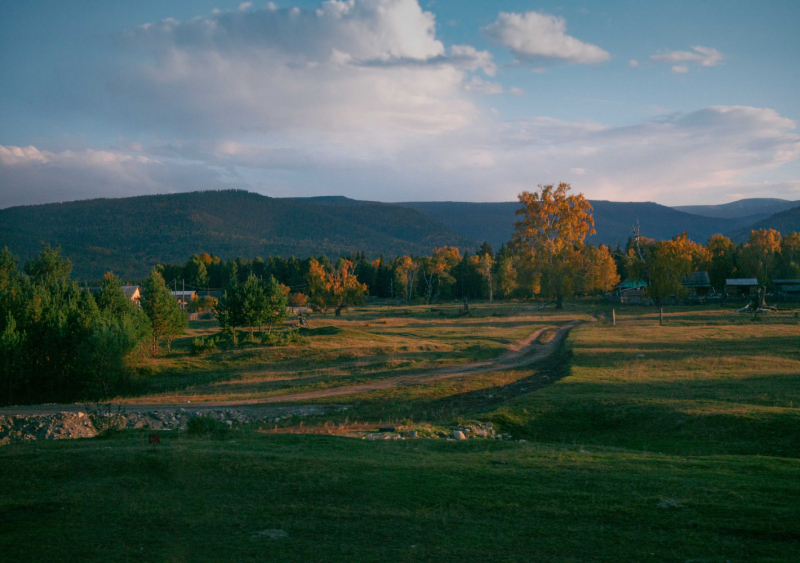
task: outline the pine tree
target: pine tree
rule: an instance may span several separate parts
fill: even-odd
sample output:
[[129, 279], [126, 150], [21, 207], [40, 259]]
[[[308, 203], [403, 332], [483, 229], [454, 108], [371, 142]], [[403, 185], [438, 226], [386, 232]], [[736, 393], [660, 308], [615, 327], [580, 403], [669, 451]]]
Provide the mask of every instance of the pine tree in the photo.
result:
[[165, 283], [164, 279], [155, 268], [144, 284], [144, 292], [141, 302], [142, 308], [149, 319], [151, 324], [151, 350], [154, 355], [158, 353], [158, 341], [161, 337], [167, 340], [168, 352], [171, 352], [171, 342], [176, 336], [183, 334], [188, 324], [188, 320], [186, 316], [180, 309], [178, 302], [171, 294]]

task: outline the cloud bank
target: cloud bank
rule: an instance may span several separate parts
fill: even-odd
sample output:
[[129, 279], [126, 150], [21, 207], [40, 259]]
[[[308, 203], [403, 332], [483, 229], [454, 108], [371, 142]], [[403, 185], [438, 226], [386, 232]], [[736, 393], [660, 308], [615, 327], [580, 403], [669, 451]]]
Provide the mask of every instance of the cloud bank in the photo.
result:
[[610, 59], [610, 54], [600, 47], [586, 43], [566, 34], [566, 21], [562, 18], [532, 11], [524, 14], [501, 12], [496, 21], [482, 29], [483, 34], [510, 50], [519, 62], [535, 59], [552, 59], [572, 63], [600, 63]]
[[[185, 21], [165, 20], [133, 28], [115, 38], [114, 48], [97, 60], [70, 99], [81, 98], [92, 118], [100, 113], [105, 123], [142, 132], [133, 141], [121, 139], [117, 145], [70, 150], [49, 146], [0, 146], [0, 207], [75, 199], [237, 187], [277, 196], [340, 194], [371, 200], [441, 200], [508, 201], [541, 183], [568, 181], [592, 199], [649, 200], [678, 204], [704, 197], [723, 197], [764, 181], [780, 166], [800, 160], [800, 142], [795, 122], [768, 108], [717, 106], [623, 127], [594, 122], [560, 120], [536, 114], [536, 91], [526, 94], [533, 117], [502, 122], [486, 104], [523, 91], [505, 85], [490, 53], [467, 45], [445, 45], [436, 35], [436, 19], [415, 0], [351, 0], [325, 2], [316, 10], [243, 7]], [[531, 12], [524, 14], [503, 13], [482, 32], [509, 49], [520, 62], [600, 63], [611, 57], [605, 50], [567, 35], [564, 19]], [[650, 57], [682, 73], [689, 65], [716, 66], [723, 58], [717, 50], [697, 46], [690, 52], [670, 52]], [[799, 187], [792, 181], [781, 184], [788, 193]]]

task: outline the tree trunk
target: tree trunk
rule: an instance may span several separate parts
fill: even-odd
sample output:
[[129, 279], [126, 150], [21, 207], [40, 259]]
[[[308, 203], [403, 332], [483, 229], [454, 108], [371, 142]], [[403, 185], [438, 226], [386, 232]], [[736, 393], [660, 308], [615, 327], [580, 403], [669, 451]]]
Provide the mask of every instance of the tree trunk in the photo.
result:
[[560, 310], [563, 309], [563, 294], [559, 293], [557, 294], [556, 303], [556, 309]]

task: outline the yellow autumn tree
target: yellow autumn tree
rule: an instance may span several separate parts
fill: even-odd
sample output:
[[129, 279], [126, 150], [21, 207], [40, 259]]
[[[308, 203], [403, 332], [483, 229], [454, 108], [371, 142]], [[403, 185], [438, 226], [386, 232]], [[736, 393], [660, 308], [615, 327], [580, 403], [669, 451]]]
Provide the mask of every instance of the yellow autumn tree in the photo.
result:
[[773, 229], [751, 230], [749, 241], [743, 247], [739, 262], [739, 267], [742, 273], [747, 276], [756, 277], [760, 286], [765, 286], [772, 277], [777, 261], [778, 254], [781, 249], [781, 236], [779, 232]]
[[492, 272], [494, 264], [494, 260], [490, 254], [485, 253], [482, 255], [476, 255], [469, 258], [469, 263], [475, 270], [488, 284], [489, 296], [489, 300], [490, 304], [493, 303], [493, 285]]
[[549, 297], [555, 297], [557, 309], [563, 308], [563, 297], [571, 293], [575, 285], [576, 259], [586, 236], [595, 233], [591, 205], [582, 194], [570, 195], [571, 185], [562, 182], [557, 186], [552, 185], [539, 186], [540, 191], [532, 193], [525, 191], [518, 196], [523, 207], [515, 212], [523, 218], [516, 223], [510, 246], [513, 251], [534, 266], [531, 270], [541, 272], [541, 291]]
[[425, 285], [426, 299], [430, 304], [434, 297], [434, 289], [438, 293], [441, 289], [442, 285], [455, 283], [455, 279], [451, 274], [452, 269], [461, 261], [461, 256], [457, 247], [446, 247], [433, 248], [433, 255], [429, 258], [423, 258], [419, 269]]
[[701, 245], [690, 240], [685, 232], [666, 241], [658, 241], [652, 244], [647, 255], [647, 271], [649, 279], [648, 293], [657, 303], [661, 300], [673, 296], [680, 296], [686, 291], [681, 282], [691, 273], [696, 270], [696, 265], [704, 262], [707, 258], [707, 252]]

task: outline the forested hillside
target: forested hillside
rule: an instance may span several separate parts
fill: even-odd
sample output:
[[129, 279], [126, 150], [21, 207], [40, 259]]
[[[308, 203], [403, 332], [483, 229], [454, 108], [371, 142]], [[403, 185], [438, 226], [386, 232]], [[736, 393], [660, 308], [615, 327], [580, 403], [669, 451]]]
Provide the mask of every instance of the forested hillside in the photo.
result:
[[[592, 200], [596, 234], [587, 238], [587, 242], [616, 246], [618, 241], [623, 247], [632, 232], [632, 225], [640, 222], [642, 235], [659, 240], [666, 239], [685, 231], [692, 240], [706, 242], [711, 234], [728, 232], [753, 223], [750, 219], [701, 217], [651, 202], [617, 202]], [[516, 220], [515, 211], [521, 206], [516, 202], [481, 203], [447, 202], [410, 202], [398, 204], [418, 211], [475, 240], [488, 242], [495, 247], [509, 240]]]
[[715, 205], [702, 205], [676, 206], [672, 208], [685, 212], [708, 217], [729, 218], [750, 218], [753, 223], [769, 216], [792, 208], [800, 205], [800, 201], [793, 201], [775, 198], [747, 198], [728, 203]]
[[347, 206], [320, 205], [307, 200], [271, 198], [252, 193], [233, 191], [200, 192], [115, 199], [101, 199], [55, 204], [17, 207], [0, 210], [0, 247], [6, 246], [24, 261], [37, 255], [42, 241], [62, 247], [64, 255], [72, 261], [75, 279], [97, 279], [110, 270], [125, 278], [146, 276], [155, 264], [182, 261], [193, 254], [207, 252], [225, 258], [275, 255], [284, 257], [326, 254], [332, 256], [361, 250], [369, 256], [407, 254], [429, 254], [433, 247], [448, 245], [467, 249], [476, 247], [477, 243], [416, 211], [398, 206], [376, 203]]
[[735, 242], [742, 242], [747, 240], [750, 234], [751, 230], [766, 229], [773, 229], [783, 233], [800, 231], [800, 207], [794, 207], [794, 208], [772, 215], [745, 228], [739, 229], [730, 233], [730, 238]]

